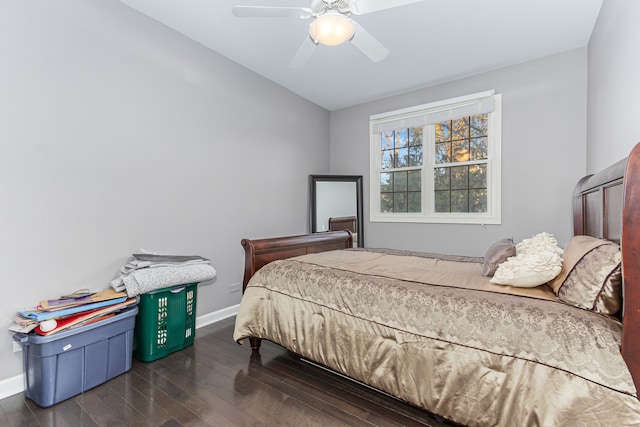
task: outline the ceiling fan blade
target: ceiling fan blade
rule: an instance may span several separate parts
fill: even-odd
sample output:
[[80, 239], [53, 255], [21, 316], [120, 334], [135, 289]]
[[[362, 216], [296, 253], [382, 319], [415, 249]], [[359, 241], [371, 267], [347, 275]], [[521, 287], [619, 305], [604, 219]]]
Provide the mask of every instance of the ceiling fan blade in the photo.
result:
[[313, 54], [317, 45], [312, 41], [311, 37], [307, 36], [290, 62], [289, 65], [290, 68], [299, 68], [306, 64]]
[[357, 0], [354, 6], [352, 6], [351, 11], [353, 14], [358, 15], [375, 12], [382, 10], [406, 5], [414, 3], [422, 2], [424, 0]]
[[310, 17], [312, 12], [310, 8], [288, 7], [274, 7], [252, 6], [235, 6], [232, 10], [233, 15], [237, 17], [283, 17], [300, 18], [304, 19]]
[[384, 59], [389, 53], [388, 49], [370, 34], [361, 26], [355, 22], [354, 23], [355, 31], [351, 41], [355, 46], [374, 62], [378, 62]]

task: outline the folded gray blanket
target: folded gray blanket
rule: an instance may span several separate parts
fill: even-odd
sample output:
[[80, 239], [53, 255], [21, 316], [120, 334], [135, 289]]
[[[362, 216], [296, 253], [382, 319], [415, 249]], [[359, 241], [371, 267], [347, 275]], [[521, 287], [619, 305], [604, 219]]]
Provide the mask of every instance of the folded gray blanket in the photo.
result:
[[177, 266], [171, 266], [152, 268], [144, 268], [136, 270], [127, 275], [121, 277], [123, 284], [128, 296], [131, 297], [158, 289], [183, 284], [197, 283], [212, 279], [216, 276], [216, 271], [211, 265], [203, 263]]
[[117, 291], [126, 291], [129, 297], [167, 287], [184, 284], [197, 283], [215, 278], [216, 271], [210, 264], [210, 259], [195, 255], [166, 255], [139, 252], [133, 254], [133, 258], [128, 261], [120, 270], [117, 278], [111, 281], [111, 287]]

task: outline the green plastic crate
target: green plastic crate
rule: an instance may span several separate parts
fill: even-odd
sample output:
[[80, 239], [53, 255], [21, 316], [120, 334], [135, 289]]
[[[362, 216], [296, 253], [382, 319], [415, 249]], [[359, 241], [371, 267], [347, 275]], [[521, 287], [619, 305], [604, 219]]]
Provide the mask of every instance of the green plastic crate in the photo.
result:
[[133, 355], [136, 359], [146, 362], [156, 360], [176, 351], [181, 350], [193, 344], [195, 335], [195, 317], [197, 297], [197, 283], [168, 287], [141, 294], [136, 319], [134, 334], [134, 346]]

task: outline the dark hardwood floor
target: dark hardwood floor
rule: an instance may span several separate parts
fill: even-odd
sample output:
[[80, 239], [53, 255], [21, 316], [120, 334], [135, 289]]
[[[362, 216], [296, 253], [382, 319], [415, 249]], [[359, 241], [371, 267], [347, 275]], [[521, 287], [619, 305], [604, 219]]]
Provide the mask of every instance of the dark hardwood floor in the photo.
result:
[[425, 412], [300, 360], [281, 347], [264, 341], [259, 355], [252, 355], [247, 341], [242, 347], [231, 340], [235, 317], [198, 329], [194, 345], [156, 361], [145, 363], [134, 359], [131, 370], [91, 390], [48, 408], [40, 408], [22, 393], [0, 400], [0, 426], [167, 426], [341, 426], [450, 426]]

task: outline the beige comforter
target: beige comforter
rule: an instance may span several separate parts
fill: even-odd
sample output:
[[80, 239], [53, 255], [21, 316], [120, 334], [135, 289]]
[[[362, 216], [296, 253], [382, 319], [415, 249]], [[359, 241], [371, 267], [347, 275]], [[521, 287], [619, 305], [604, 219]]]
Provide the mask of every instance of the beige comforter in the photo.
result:
[[[246, 289], [237, 317], [234, 339], [240, 342], [247, 337], [263, 338], [284, 346], [293, 352], [458, 423], [471, 426], [605, 426], [640, 425], [640, 406], [630, 374], [620, 354], [621, 324], [614, 319], [558, 303], [549, 288], [511, 289], [490, 284], [488, 278], [481, 276], [481, 260], [456, 257], [432, 258], [417, 254], [394, 251], [345, 250], [328, 252], [272, 262], [257, 272]], [[517, 297], [510, 292], [526, 294]]]

